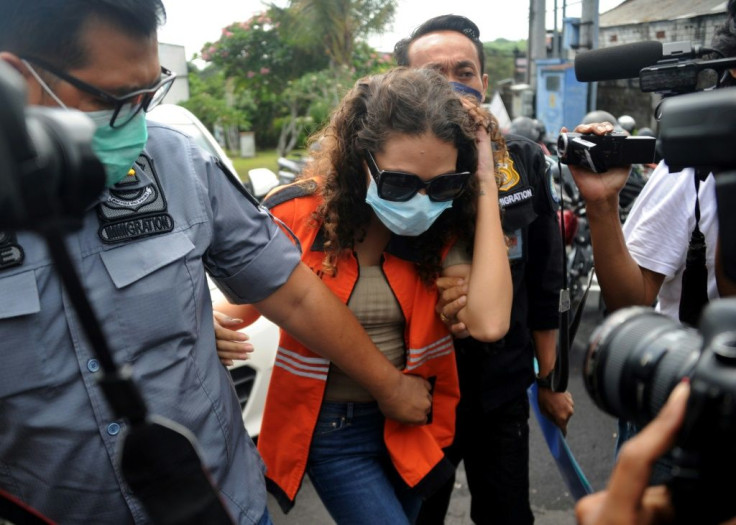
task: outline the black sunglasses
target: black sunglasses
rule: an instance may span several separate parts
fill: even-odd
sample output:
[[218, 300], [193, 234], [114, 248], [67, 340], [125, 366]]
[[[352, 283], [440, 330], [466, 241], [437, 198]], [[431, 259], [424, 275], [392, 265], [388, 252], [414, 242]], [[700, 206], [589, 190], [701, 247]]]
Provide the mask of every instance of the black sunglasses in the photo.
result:
[[113, 113], [110, 120], [110, 126], [114, 128], [120, 128], [129, 122], [142, 110], [147, 112], [160, 103], [169, 91], [177, 75], [166, 68], [161, 67], [161, 73], [162, 77], [154, 86], [129, 93], [121, 97], [110, 94], [67, 73], [62, 71], [42, 60], [30, 57], [22, 57], [27, 61], [40, 67], [84, 92], [94, 96], [113, 107]]
[[401, 202], [411, 199], [419, 190], [424, 189], [430, 200], [437, 202], [450, 201], [460, 196], [467, 187], [471, 172], [450, 173], [436, 176], [425, 182], [418, 175], [397, 171], [379, 169], [373, 156], [370, 152], [366, 152], [366, 157], [369, 170], [377, 185], [378, 196], [385, 200]]

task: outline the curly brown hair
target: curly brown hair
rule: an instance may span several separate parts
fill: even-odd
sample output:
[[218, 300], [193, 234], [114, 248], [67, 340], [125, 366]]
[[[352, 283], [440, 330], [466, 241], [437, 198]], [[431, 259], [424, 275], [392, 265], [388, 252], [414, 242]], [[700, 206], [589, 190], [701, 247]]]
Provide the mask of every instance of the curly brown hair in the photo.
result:
[[[476, 125], [445, 78], [434, 70], [397, 67], [385, 73], [363, 78], [356, 83], [332, 114], [329, 124], [310, 139], [318, 145], [304, 175], [318, 177], [321, 181], [320, 193], [323, 199], [313, 218], [324, 228], [326, 254], [322, 269], [329, 274], [333, 274], [337, 257], [346, 250], [350, 250], [364, 238], [372, 211], [366, 202], [367, 174], [364, 162], [366, 152], [382, 152], [385, 144], [395, 135], [419, 136], [429, 132], [441, 140], [454, 145], [458, 150], [457, 171], [475, 172], [477, 168]], [[414, 252], [418, 255], [417, 269], [424, 282], [431, 283], [441, 271], [441, 255], [443, 247], [456, 238], [472, 247], [478, 189], [477, 179], [472, 177], [468, 189], [434, 223], [426, 232], [410, 240]], [[488, 113], [495, 160], [497, 165], [506, 154], [505, 144], [496, 120]]]

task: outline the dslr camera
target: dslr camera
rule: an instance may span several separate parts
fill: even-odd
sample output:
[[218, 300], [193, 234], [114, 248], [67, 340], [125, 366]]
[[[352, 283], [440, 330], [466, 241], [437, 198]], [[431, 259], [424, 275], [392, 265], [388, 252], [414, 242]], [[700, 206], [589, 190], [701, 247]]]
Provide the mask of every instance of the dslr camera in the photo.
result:
[[615, 166], [624, 166], [632, 164], [647, 163], [653, 162], [655, 155], [656, 138], [644, 136], [631, 136], [622, 132], [616, 132], [606, 135], [571, 133], [561, 133], [558, 138], [557, 147], [560, 162], [569, 165], [578, 165], [586, 167], [596, 173], [602, 173]]
[[597, 406], [612, 415], [644, 425], [653, 419], [667, 400], [672, 390], [682, 378], [689, 377], [691, 388], [685, 419], [672, 454], [673, 468], [669, 485], [678, 523], [716, 524], [736, 515], [731, 474], [736, 468], [736, 338], [736, 299], [721, 299], [710, 304], [704, 309], [699, 326], [699, 331], [646, 307], [632, 307], [619, 310], [610, 315], [592, 334], [585, 358], [583, 370], [586, 388]]

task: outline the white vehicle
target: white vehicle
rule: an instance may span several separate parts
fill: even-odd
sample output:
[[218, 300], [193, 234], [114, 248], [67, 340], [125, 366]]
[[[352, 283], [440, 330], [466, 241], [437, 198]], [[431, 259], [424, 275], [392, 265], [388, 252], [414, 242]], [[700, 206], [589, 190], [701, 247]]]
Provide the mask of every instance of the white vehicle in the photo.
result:
[[147, 119], [152, 121], [164, 123], [188, 135], [194, 139], [195, 143], [216, 157], [229, 169], [236, 174], [238, 174], [231, 160], [214, 137], [205, 126], [197, 117], [184, 107], [173, 104], [159, 104], [146, 114]]
[[[260, 432], [264, 405], [278, 346], [279, 330], [276, 325], [264, 317], [260, 317], [257, 321], [242, 330], [249, 335], [250, 341], [255, 347], [248, 360], [235, 362], [229, 369], [241, 407], [244, 424], [250, 436], [256, 439]], [[148, 119], [166, 124], [192, 137], [196, 143], [216, 157], [234, 173], [237, 173], [231, 161], [216, 140], [198, 118], [185, 108], [171, 104], [161, 104], [146, 114]], [[208, 280], [213, 303], [224, 297], [212, 280]], [[258, 186], [264, 195], [273, 186]], [[253, 193], [251, 188], [246, 182], [246, 186]]]
[[[160, 104], [147, 113], [147, 118], [152, 121], [164, 123], [192, 137], [197, 145], [208, 151], [222, 162], [232, 173], [238, 174], [231, 160], [215, 138], [198, 118], [184, 107], [173, 104]], [[249, 170], [249, 179], [243, 183], [251, 194], [260, 200], [274, 187], [279, 184], [279, 180], [273, 172], [266, 168], [257, 168]]]
[[[260, 432], [264, 406], [278, 346], [279, 338], [279, 327], [263, 316], [249, 326], [241, 330], [249, 336], [254, 349], [247, 361], [235, 361], [229, 369], [241, 407], [244, 424], [250, 436], [255, 440]], [[224, 297], [214, 283], [208, 279], [213, 303]]]

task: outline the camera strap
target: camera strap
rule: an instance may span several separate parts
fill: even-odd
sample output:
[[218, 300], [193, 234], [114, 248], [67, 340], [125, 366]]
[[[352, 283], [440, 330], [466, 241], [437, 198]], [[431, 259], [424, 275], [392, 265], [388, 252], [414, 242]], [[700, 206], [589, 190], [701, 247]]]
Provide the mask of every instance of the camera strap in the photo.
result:
[[66, 247], [63, 233], [57, 224], [53, 221], [40, 232], [45, 239], [51, 258], [74, 308], [79, 316], [84, 331], [103, 369], [103, 373], [98, 383], [109, 405], [116, 415], [127, 420], [128, 428], [119, 446], [117, 462], [126, 482], [153, 522], [159, 525], [193, 525], [201, 523], [216, 525], [234, 525], [233, 520], [199, 456], [195, 436], [185, 428], [165, 418], [148, 413], [145, 401], [133, 380], [130, 367], [126, 366], [119, 369], [113, 359], [110, 347]]
[[697, 326], [702, 310], [708, 302], [707, 285], [706, 246], [705, 238], [699, 228], [700, 213], [699, 200], [699, 185], [704, 176], [699, 170], [695, 170], [694, 176], [695, 192], [695, 225], [690, 238], [686, 259], [686, 265], [682, 277], [682, 283], [679, 310], [679, 320], [692, 326]]
[[562, 287], [560, 291], [558, 308], [559, 316], [558, 333], [557, 354], [552, 377], [552, 389], [556, 392], [566, 392], [569, 378], [569, 350], [571, 345], [570, 322], [570, 312], [571, 304], [568, 277], [567, 253], [565, 243], [564, 199], [563, 176], [559, 156], [557, 162], [558, 167], [560, 192], [560, 204], [559, 225], [561, 232], [562, 254]]

